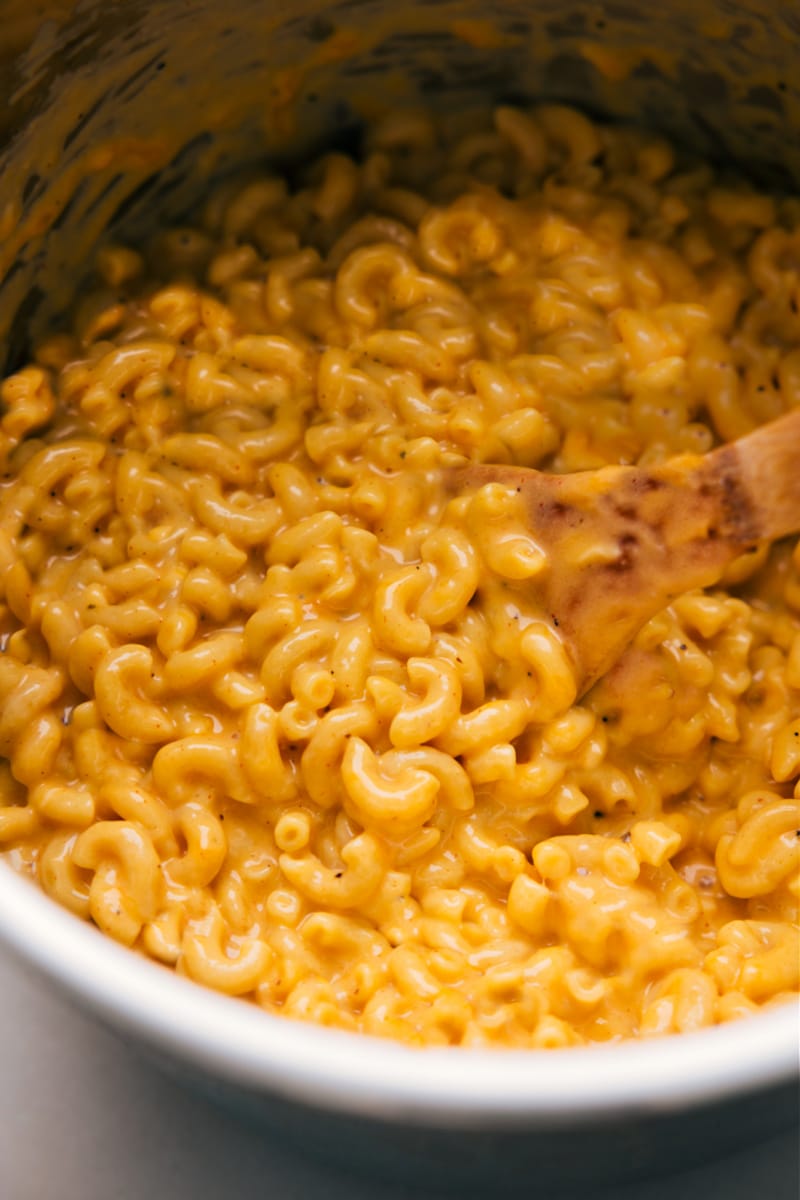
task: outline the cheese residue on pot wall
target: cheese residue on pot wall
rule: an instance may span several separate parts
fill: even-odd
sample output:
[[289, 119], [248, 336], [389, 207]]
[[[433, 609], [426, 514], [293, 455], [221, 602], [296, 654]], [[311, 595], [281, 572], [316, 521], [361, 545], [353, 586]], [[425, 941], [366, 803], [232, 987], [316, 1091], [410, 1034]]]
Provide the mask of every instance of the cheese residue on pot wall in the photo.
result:
[[175, 218], [185, 211], [192, 194], [185, 180], [221, 173], [267, 155], [298, 160], [314, 146], [365, 119], [381, 119], [389, 110], [441, 95], [457, 106], [492, 97], [545, 95], [668, 129], [688, 146], [800, 177], [800, 156], [785, 129], [800, 127], [800, 109], [792, 79], [794, 33], [789, 14], [759, 0], [744, 0], [722, 20], [715, 6], [677, 0], [666, 9], [610, 13], [597, 4], [541, 0], [535, 5], [499, 4], [489, 21], [483, 6], [460, 0], [411, 7], [341, 2], [326, 6], [295, 5], [288, 21], [261, 0], [242, 0], [233, 8], [198, 0], [191, 5], [161, 6], [156, 17], [147, 3], [76, 6], [68, 0], [35, 3], [5, 0], [0, 28], [0, 85], [8, 102], [0, 113], [0, 267], [0, 360], [15, 356], [63, 307], [108, 223], [124, 210], [128, 231], [139, 237], [157, 193], [159, 212]]

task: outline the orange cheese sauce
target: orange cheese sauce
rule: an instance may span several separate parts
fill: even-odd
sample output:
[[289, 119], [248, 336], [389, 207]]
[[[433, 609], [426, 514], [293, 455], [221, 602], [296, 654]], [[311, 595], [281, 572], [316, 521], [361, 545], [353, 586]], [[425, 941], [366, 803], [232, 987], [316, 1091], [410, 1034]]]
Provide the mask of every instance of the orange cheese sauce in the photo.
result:
[[790, 541], [739, 559], [718, 589], [683, 596], [644, 628], [621, 661], [579, 704], [568, 652], [527, 584], [539, 571], [558, 571], [530, 538], [515, 492], [493, 485], [456, 499], [442, 485], [442, 469], [468, 462], [509, 462], [561, 472], [704, 452], [800, 404], [800, 204], [763, 194], [681, 159], [663, 139], [594, 123], [570, 108], [544, 105], [443, 117], [400, 112], [368, 130], [360, 157], [330, 153], [289, 180], [257, 172], [221, 184], [184, 227], [162, 229], [144, 246], [105, 245], [96, 259], [96, 289], [77, 299], [67, 320], [3, 386], [0, 425], [0, 845], [57, 900], [116, 939], [202, 983], [285, 1015], [424, 1045], [550, 1047], [693, 1030], [784, 1000], [798, 990], [800, 799], [800, 550]]

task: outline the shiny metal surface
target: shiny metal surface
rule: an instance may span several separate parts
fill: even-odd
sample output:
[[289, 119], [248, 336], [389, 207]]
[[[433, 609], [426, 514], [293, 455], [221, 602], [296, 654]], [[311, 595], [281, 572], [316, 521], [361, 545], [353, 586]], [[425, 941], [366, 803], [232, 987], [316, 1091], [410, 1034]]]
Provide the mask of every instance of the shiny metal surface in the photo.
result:
[[[67, 299], [57, 280], [75, 281], [100, 230], [113, 219], [141, 225], [156, 206], [168, 217], [187, 205], [186, 178], [207, 177], [264, 150], [281, 158], [298, 156], [309, 143], [346, 136], [363, 118], [391, 105], [548, 96], [660, 128], [700, 153], [732, 161], [779, 184], [800, 177], [800, 143], [785, 134], [800, 125], [800, 97], [794, 65], [800, 38], [800, 9], [763, 0], [674, 0], [646, 7], [621, 0], [605, 5], [577, 0], [421, 0], [400, 6], [381, 0], [296, 0], [288, 7], [257, 0], [184, 0], [158, 5], [142, 0], [103, 4], [88, 0], [2, 0], [0, 10], [0, 158], [0, 362], [22, 355], [32, 320], [49, 318]], [[94, 152], [113, 137], [129, 140], [105, 161]]]

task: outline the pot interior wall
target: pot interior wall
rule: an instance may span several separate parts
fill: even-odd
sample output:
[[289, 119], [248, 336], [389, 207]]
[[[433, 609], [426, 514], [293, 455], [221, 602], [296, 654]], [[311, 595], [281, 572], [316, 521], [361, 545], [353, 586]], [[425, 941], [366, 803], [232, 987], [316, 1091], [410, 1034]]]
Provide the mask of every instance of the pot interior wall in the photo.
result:
[[550, 0], [432, 0], [400, 6], [380, 0], [294, 0], [290, 6], [256, 0], [194, 0], [168, 5], [126, 0], [111, 5], [85, 0], [0, 0], [0, 93], [6, 101], [0, 113], [0, 366], [14, 367], [42, 326], [67, 305], [103, 232], [113, 225], [129, 236], [152, 220], [176, 217], [211, 177], [252, 159], [297, 159], [314, 144], [351, 139], [359, 124], [396, 106], [549, 98], [578, 104], [594, 112], [655, 126], [701, 155], [725, 159], [780, 188], [800, 178], [800, 141], [787, 138], [787, 129], [800, 128], [800, 99], [791, 69], [800, 41], [800, 12], [762, 0], [669, 1], [658, 5]]

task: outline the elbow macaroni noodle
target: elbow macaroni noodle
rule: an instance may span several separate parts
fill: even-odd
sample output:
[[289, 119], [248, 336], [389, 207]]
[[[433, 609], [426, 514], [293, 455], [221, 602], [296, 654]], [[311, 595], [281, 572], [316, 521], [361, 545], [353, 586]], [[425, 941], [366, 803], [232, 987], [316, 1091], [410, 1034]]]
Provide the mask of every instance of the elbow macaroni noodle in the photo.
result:
[[264, 173], [222, 183], [187, 227], [163, 231], [141, 250], [110, 244], [97, 256], [97, 286], [3, 388], [0, 421], [0, 846], [51, 895], [114, 938], [200, 982], [290, 1016], [417, 1043], [549, 1047], [697, 1029], [784, 999], [798, 990], [800, 876], [800, 548], [788, 542], [743, 556], [716, 590], [682, 596], [643, 629], [617, 666], [579, 703], [566, 647], [526, 584], [551, 564], [529, 535], [515, 493], [497, 484], [454, 498], [442, 484], [443, 468], [471, 461], [511, 462], [563, 472], [709, 450], [800, 403], [800, 201], [763, 195], [682, 161], [662, 139], [598, 124], [560, 104], [451, 117], [403, 113], [368, 131], [363, 159], [330, 153], [290, 184]]

